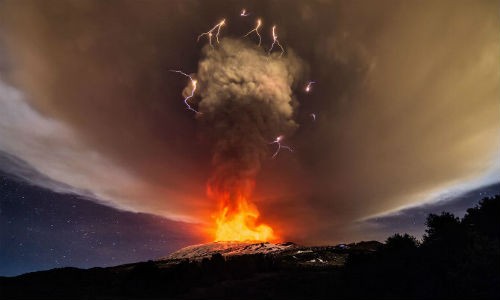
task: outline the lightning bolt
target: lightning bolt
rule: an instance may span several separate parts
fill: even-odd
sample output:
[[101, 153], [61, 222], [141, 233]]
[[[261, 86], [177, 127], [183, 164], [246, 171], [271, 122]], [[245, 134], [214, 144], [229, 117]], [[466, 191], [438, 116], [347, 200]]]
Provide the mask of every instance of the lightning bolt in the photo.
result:
[[172, 72], [178, 73], [186, 77], [191, 81], [192, 89], [191, 94], [184, 98], [184, 102], [188, 110], [190, 110], [196, 113], [197, 114], [202, 114], [191, 106], [188, 101], [190, 99], [193, 97], [197, 88], [197, 80], [194, 79], [189, 75], [179, 70], [168, 70]]
[[210, 46], [213, 48], [212, 41], [213, 31], [217, 30], [216, 33], [216, 40], [218, 44], [219, 42], [219, 36], [221, 28], [225, 25], [225, 19], [222, 20], [222, 21], [217, 24], [212, 28], [208, 31], [203, 33], [198, 36], [197, 41], [199, 41], [202, 36], [207, 35], [208, 37]]
[[242, 9], [241, 14], [240, 12], [240, 16], [245, 17], [250, 15], [250, 13], [248, 13], [247, 14], [246, 9]]
[[309, 81], [306, 86], [305, 88], [305, 92], [309, 93], [311, 91], [312, 85], [312, 84], [316, 84], [315, 83], [314, 81]]
[[276, 33], [276, 26], [273, 26], [272, 28], [272, 32], [273, 42], [269, 50], [268, 49], [268, 53], [270, 56], [272, 49], [273, 49], [275, 44], [276, 44], [281, 48], [281, 52], [280, 57], [282, 56], [284, 52], [284, 48], [282, 46], [279, 42], [278, 37]]
[[258, 31], [262, 24], [262, 23], [261, 19], [257, 19], [257, 22], [256, 27], [244, 35], [243, 37], [247, 37], [249, 35], [253, 32], [255, 32], [259, 39], [259, 41], [258, 45], [260, 46], [261, 45], [261, 41], [262, 39], [260, 34], [259, 31]]
[[281, 150], [281, 149], [285, 149], [291, 152], [293, 152], [293, 150], [291, 147], [284, 145], [281, 144], [281, 142], [284, 138], [284, 136], [283, 135], [279, 135], [274, 141], [268, 144], [277, 144], [278, 146], [276, 150], [272, 156], [272, 158], [274, 158], [278, 155]]

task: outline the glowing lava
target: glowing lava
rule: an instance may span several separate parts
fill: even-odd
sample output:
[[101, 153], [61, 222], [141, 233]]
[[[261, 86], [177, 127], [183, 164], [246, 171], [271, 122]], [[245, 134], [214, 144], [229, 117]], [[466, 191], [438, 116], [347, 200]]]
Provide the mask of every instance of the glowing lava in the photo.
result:
[[235, 196], [228, 192], [216, 192], [208, 187], [207, 194], [211, 197], [215, 197], [219, 204], [220, 209], [215, 218], [214, 241], [278, 241], [278, 238], [271, 227], [265, 224], [260, 224], [257, 222], [260, 214], [256, 206], [248, 201], [248, 197], [239, 192]]

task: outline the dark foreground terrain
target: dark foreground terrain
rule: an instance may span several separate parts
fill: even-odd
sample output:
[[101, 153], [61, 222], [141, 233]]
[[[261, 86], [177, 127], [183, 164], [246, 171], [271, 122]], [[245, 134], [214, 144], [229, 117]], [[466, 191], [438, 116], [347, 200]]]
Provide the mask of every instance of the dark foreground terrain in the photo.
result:
[[204, 245], [191, 248], [165, 259], [108, 268], [96, 268], [85, 270], [73, 268], [66, 268], [26, 274], [12, 278], [0, 277], [0, 299], [314, 299], [359, 298], [421, 299], [425, 298], [448, 299], [464, 298], [469, 299], [496, 299], [500, 297], [500, 196], [483, 199], [477, 207], [469, 209], [466, 215], [460, 219], [449, 213], [428, 216], [426, 234], [421, 243], [411, 236], [397, 234], [388, 238], [385, 243], [370, 242], [324, 247], [302, 247], [289, 243], [276, 245], [270, 244], [250, 244], [236, 247], [232, 254], [221, 250], [207, 252]]

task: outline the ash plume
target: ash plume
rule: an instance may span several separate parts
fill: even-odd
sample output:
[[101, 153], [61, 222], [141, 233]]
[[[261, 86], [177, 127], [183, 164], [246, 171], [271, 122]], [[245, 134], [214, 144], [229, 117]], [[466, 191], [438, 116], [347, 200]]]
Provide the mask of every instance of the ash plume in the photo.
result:
[[[224, 16], [232, 20], [222, 32], [221, 38], [232, 31], [242, 35], [252, 29], [254, 17], [234, 19], [242, 7], [239, 1], [137, 1], [120, 1], [120, 5], [112, 5], [107, 1], [0, 1], [0, 157], [0, 169], [28, 179], [33, 184], [58, 191], [87, 192], [97, 197], [93, 200], [119, 209], [155, 214], [181, 221], [202, 222], [214, 209], [212, 201], [205, 201], [204, 184], [212, 173], [211, 183], [228, 186], [239, 183], [246, 178], [249, 187], [262, 162], [255, 198], [266, 200], [258, 205], [269, 223], [285, 238], [301, 243], [334, 243], [387, 237], [378, 227], [358, 227], [359, 220], [436, 200], [437, 192], [464, 188], [464, 182], [479, 180], [474, 187], [498, 181], [500, 169], [500, 119], [498, 114], [500, 43], [498, 1], [367, 1], [361, 5], [356, 1], [281, 1], [255, 1], [246, 9], [264, 19], [262, 30], [263, 50], [257, 48], [258, 36], [250, 35], [238, 42], [221, 39], [201, 57], [202, 64], [211, 62], [210, 70], [234, 68], [225, 80], [235, 86], [217, 87], [219, 78], [200, 67], [200, 71], [190, 69], [200, 55], [196, 37]], [[276, 118], [289, 116], [276, 106], [292, 110], [283, 130], [269, 125], [255, 138], [240, 116], [242, 105], [226, 105], [229, 96], [259, 104], [264, 92], [271, 93], [273, 102], [260, 117], [269, 117], [269, 109], [278, 111]], [[178, 91], [187, 78], [169, 71], [172, 67], [197, 72], [198, 88], [190, 104], [204, 113], [193, 123], [193, 112], [186, 110]], [[284, 92], [293, 100], [287, 105], [274, 96], [284, 89], [265, 85], [280, 81], [293, 89], [295, 79], [301, 79], [297, 91], [311, 80], [317, 82], [311, 93], [304, 96], [298, 116], [294, 117], [295, 103], [292, 92]], [[265, 54], [271, 43], [270, 20], [277, 21], [286, 52], [281, 59]], [[281, 134], [285, 135], [284, 144], [294, 147], [295, 153], [279, 153], [276, 163], [271, 158], [276, 145], [266, 145]], [[311, 77], [300, 78], [301, 63], [291, 63], [293, 56], [288, 47], [293, 47], [311, 70]], [[197, 130], [213, 147], [193, 147]], [[231, 128], [230, 116], [246, 136], [231, 135], [223, 126]], [[287, 75], [270, 76], [268, 69], [278, 67]], [[294, 133], [293, 119], [306, 121]], [[237, 93], [246, 97], [233, 97], [235, 88], [250, 90]], [[210, 149], [214, 150], [214, 165], [209, 167]], [[318, 113], [316, 122], [310, 119], [309, 113]], [[28, 164], [11, 162], [14, 156]], [[29, 165], [36, 173], [21, 168]], [[244, 61], [244, 53], [254, 61]], [[258, 105], [243, 108], [258, 110]], [[251, 151], [237, 147], [254, 147]]]
[[[293, 118], [297, 103], [293, 95], [293, 87], [304, 67], [301, 61], [292, 51], [285, 56], [269, 55], [259, 47], [235, 39], [223, 39], [217, 48], [205, 47], [196, 76], [199, 84], [199, 99], [198, 108], [200, 112], [199, 119], [203, 133], [212, 146], [213, 155], [212, 162], [214, 171], [208, 185], [213, 189], [229, 193], [231, 198], [242, 193], [247, 197], [251, 191], [254, 178], [260, 169], [262, 160], [270, 157], [269, 152], [270, 147], [269, 143], [277, 136], [281, 134], [288, 136], [293, 133], [297, 125]], [[187, 86], [183, 94], [189, 93], [191, 88]]]

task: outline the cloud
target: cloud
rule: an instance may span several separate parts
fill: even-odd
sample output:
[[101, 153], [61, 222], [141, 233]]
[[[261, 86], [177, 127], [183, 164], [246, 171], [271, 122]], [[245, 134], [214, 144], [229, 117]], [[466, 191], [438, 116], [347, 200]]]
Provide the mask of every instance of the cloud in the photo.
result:
[[[280, 135], [290, 135], [298, 125], [293, 120], [296, 103], [293, 97], [292, 88], [301, 72], [301, 62], [291, 51], [285, 58], [275, 54], [270, 56], [261, 48], [246, 42], [232, 39], [223, 39], [215, 51], [206, 45], [196, 76], [199, 83], [199, 95], [201, 99], [198, 105], [201, 113], [199, 120], [203, 131], [212, 145], [213, 156], [212, 163], [215, 169], [211, 181], [212, 187], [224, 191], [229, 191], [248, 185], [245, 181], [254, 182], [263, 160], [269, 157], [269, 143]], [[187, 85], [185, 92], [193, 88]]]
[[[261, 14], [263, 22], [263, 46], [270, 46], [270, 26], [276, 25], [286, 51], [290, 48], [310, 66], [302, 79], [316, 81], [313, 92], [306, 95], [299, 91], [300, 85], [291, 87], [297, 96], [291, 103], [284, 93], [274, 94], [289, 83], [285, 81], [261, 91], [275, 100], [280, 114], [300, 125], [288, 142], [294, 146], [295, 153], [276, 160], [263, 160], [257, 179], [255, 200], [269, 221], [290, 236], [301, 236], [306, 241], [355, 240], [357, 234], [350, 226], [357, 220], [421, 203], [437, 192], [473, 179], [498, 166], [495, 162], [499, 149], [500, 120], [498, 116], [500, 47], [498, 3], [485, 1], [472, 3], [458, 1], [353, 3], [349, 1], [281, 2], [254, 3], [247, 9]], [[220, 35], [238, 37], [254, 26], [254, 20], [231, 15], [241, 9], [238, 3], [173, 1], [167, 2], [120, 2], [119, 7], [109, 2], [7, 2], [1, 8], [1, 73], [8, 85], [22, 91], [24, 96], [9, 104], [2, 102], [2, 120], [17, 113], [23, 117], [2, 122], [2, 151], [22, 159], [46, 176], [104, 199], [112, 206], [174, 217], [192, 217], [208, 221], [212, 205], [204, 196], [204, 186], [211, 173], [210, 141], [204, 140], [202, 125], [183, 105], [181, 91], [187, 82], [167, 70], [177, 68], [191, 74], [196, 69], [203, 43], [196, 44], [196, 37], [226, 16], [228, 22]], [[217, 70], [199, 65], [201, 79], [229, 85], [215, 91], [199, 90], [216, 96], [206, 98], [201, 107], [208, 110], [227, 94], [252, 91], [255, 73], [238, 72], [239, 65], [234, 64], [236, 78], [212, 77]], [[2, 98], [13, 96], [4, 83]], [[310, 112], [317, 113], [317, 122], [310, 121]], [[280, 71], [283, 66], [274, 70], [270, 64], [268, 72]], [[234, 54], [243, 57], [245, 48]], [[252, 67], [263, 68], [258, 61]], [[231, 84], [239, 79], [243, 84]]]
[[[4, 171], [32, 184], [44, 187], [57, 192], [77, 194], [98, 202], [117, 208], [136, 212], [141, 211], [153, 213], [159, 213], [152, 207], [143, 204], [149, 201], [139, 201], [145, 197], [153, 198], [147, 191], [152, 188], [141, 180], [104, 157], [81, 142], [75, 132], [61, 122], [43, 116], [31, 108], [25, 101], [23, 94], [13, 87], [8, 85], [4, 82], [0, 81], [0, 141], [0, 166]], [[183, 219], [177, 215], [168, 213], [168, 204], [163, 209], [167, 212], [163, 215], [176, 219]]]
[[[294, 97], [292, 88], [296, 85], [302, 72], [303, 64], [290, 49], [285, 57], [277, 53], [270, 54], [254, 44], [236, 39], [224, 38], [215, 46], [205, 46], [198, 70], [194, 76], [197, 86], [190, 82], [183, 93], [186, 98], [194, 93], [199, 97], [197, 115], [203, 137], [211, 147], [213, 170], [207, 185], [208, 196], [219, 205], [220, 214], [226, 223], [236, 220], [235, 216], [245, 215], [244, 222], [259, 218], [258, 210], [254, 208], [251, 198], [253, 191], [256, 177], [261, 169], [262, 162], [270, 159], [270, 144], [276, 147], [280, 144], [270, 142], [284, 143], [285, 136], [290, 136], [297, 126], [294, 120], [297, 103]], [[225, 232], [219, 228], [216, 239], [228, 239], [241, 238], [244, 233], [238, 231], [235, 236], [219, 236], [219, 232]], [[244, 238], [258, 239], [253, 233]]]

